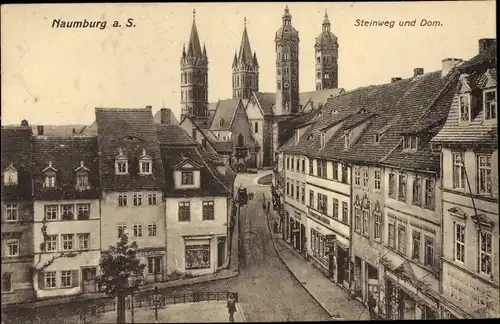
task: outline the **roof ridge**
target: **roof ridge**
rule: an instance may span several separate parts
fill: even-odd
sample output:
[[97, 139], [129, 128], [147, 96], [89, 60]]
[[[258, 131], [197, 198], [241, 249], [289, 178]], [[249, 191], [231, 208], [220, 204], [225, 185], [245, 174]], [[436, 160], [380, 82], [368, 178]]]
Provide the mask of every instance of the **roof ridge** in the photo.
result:
[[108, 112], [108, 111], [111, 112], [117, 111], [118, 112], [151, 112], [151, 108], [114, 108], [100, 107], [96, 107], [95, 109], [97, 113], [97, 111]]
[[200, 152], [198, 147], [195, 147], [196, 153], [198, 154], [206, 168], [207, 168], [212, 176], [226, 189], [228, 193], [230, 193], [230, 189], [223, 183], [220, 180], [213, 172], [210, 167], [206, 162], [204, 158]]

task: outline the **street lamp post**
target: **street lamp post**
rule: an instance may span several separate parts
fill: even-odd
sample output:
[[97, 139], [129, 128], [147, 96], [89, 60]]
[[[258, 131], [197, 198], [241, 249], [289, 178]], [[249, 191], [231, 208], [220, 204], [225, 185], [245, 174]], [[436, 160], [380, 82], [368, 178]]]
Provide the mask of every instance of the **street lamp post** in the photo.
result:
[[154, 288], [153, 298], [153, 302], [155, 307], [155, 323], [158, 323], [158, 306], [160, 301], [158, 292], [158, 288], [156, 285]]

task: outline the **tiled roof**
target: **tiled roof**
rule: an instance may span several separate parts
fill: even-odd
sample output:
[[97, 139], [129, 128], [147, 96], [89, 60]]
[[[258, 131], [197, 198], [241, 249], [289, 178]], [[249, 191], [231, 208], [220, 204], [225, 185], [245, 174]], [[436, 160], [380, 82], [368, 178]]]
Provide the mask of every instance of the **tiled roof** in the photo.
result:
[[242, 106], [246, 106], [246, 99], [226, 99], [224, 100], [220, 100], [216, 111], [211, 123], [210, 129], [215, 130], [230, 130], [231, 125], [240, 100], [244, 101]]
[[[97, 152], [97, 137], [77, 137], [53, 138], [35, 138], [33, 142], [33, 147], [34, 169], [33, 176], [35, 199], [46, 200], [85, 199], [99, 199], [99, 166]], [[76, 170], [80, 167], [82, 162], [84, 167], [88, 169], [88, 177], [90, 189], [81, 191], [76, 189]], [[44, 188], [44, 171], [50, 164], [56, 171], [56, 179], [55, 188]]]
[[322, 106], [327, 102], [329, 98], [337, 96], [346, 91], [342, 88], [338, 88], [334, 89], [328, 89], [316, 91], [304, 92], [299, 93], [299, 103], [302, 107], [303, 110], [311, 106], [311, 110], [318, 109]]
[[472, 58], [461, 64], [460, 64], [459, 68], [463, 70], [465, 70], [474, 66], [483, 64], [486, 62], [494, 63], [496, 65], [497, 52], [496, 41], [496, 39], [494, 45], [495, 46], [493, 46], [482, 51]]
[[81, 133], [83, 135], [97, 135], [97, 124], [95, 120], [90, 126], [85, 126]]
[[198, 145], [198, 143], [191, 138], [179, 125], [173, 124], [155, 124], [156, 131], [158, 139], [160, 145], [180, 146], [193, 145]]
[[[459, 121], [458, 94], [458, 86], [456, 89], [452, 107], [450, 109], [443, 127], [435, 137], [430, 141], [440, 143], [481, 143], [491, 145], [498, 145], [498, 136], [497, 125], [485, 123], [484, 118], [484, 111], [482, 103], [470, 124], [461, 124]], [[481, 68], [475, 71], [471, 70], [469, 75], [466, 76], [468, 82], [475, 89], [482, 89], [487, 72], [491, 76], [496, 75], [496, 68], [485, 71]], [[479, 63], [477, 57], [474, 57], [476, 68]], [[496, 77], [494, 81], [496, 84]]]
[[[31, 128], [34, 135], [37, 135], [38, 126], [44, 126], [44, 136], [49, 136], [62, 137], [71, 136], [75, 134], [79, 134], [83, 132], [87, 127], [86, 125], [78, 125], [30, 125], [29, 127]], [[17, 127], [14, 125], [6, 125], [3, 127]]]
[[274, 107], [276, 100], [276, 94], [275, 92], [271, 93], [261, 92], [254, 92], [254, 93], [258, 100], [261, 106], [264, 113], [264, 115], [273, 115], [274, 113], [273, 107]]
[[[33, 164], [32, 149], [32, 129], [29, 127], [1, 127], [1, 157], [2, 179], [1, 194], [2, 200], [10, 201], [32, 200], [32, 168]], [[14, 186], [5, 186], [3, 177], [5, 169], [11, 165], [16, 169], [18, 174], [18, 185]]]
[[211, 142], [217, 152], [221, 154], [228, 153], [232, 152], [233, 146], [231, 141], [213, 141]]
[[[151, 109], [146, 108], [132, 109], [96, 108], [96, 117], [98, 132], [99, 167], [101, 180], [101, 185], [102, 189], [130, 190], [146, 188], [162, 188], [164, 185], [164, 178], [161, 160], [159, 143], [156, 128], [154, 127]], [[119, 149], [122, 149], [124, 154], [128, 157], [129, 171], [129, 175], [115, 175], [115, 157], [119, 154]], [[147, 154], [152, 158], [152, 175], [139, 175], [139, 159], [142, 154], [144, 148]]]
[[310, 112], [300, 116], [291, 118], [284, 120], [278, 122], [278, 148], [285, 144], [289, 139], [293, 137], [296, 128], [311, 121], [316, 113], [314, 112]]
[[[435, 110], [431, 109], [444, 89], [448, 89], [449, 82], [456, 79], [456, 74], [450, 74], [442, 79], [440, 70], [414, 78], [402, 80], [394, 83], [365, 87], [346, 92], [329, 100], [313, 120], [310, 128], [301, 137], [297, 145], [292, 137], [284, 146], [284, 153], [301, 154], [319, 158], [343, 160], [356, 163], [382, 163], [387, 156], [391, 162], [402, 164], [408, 161], [420, 167], [427, 167], [420, 164], [411, 156], [400, 156], [395, 152], [401, 141], [403, 131], [418, 122], [422, 125], [427, 124], [428, 120], [444, 114], [442, 106]], [[346, 150], [343, 135], [345, 130], [352, 129], [363, 124], [365, 125], [357, 139]], [[335, 125], [340, 125], [338, 131], [329, 139], [324, 148], [320, 148], [320, 130], [327, 126], [331, 127]], [[427, 150], [421, 150], [417, 156], [425, 161], [430, 158]], [[375, 135], [379, 135], [379, 144], [375, 143]], [[429, 114], [429, 118], [421, 118], [425, 114]]]
[[[198, 148], [194, 147], [174, 147], [162, 146], [161, 152], [163, 163], [163, 167], [165, 171], [165, 197], [182, 197], [205, 196], [224, 196], [229, 194], [229, 190], [225, 186], [224, 182], [215, 175], [213, 170], [209, 168]], [[194, 189], [175, 189], [174, 178], [174, 166], [175, 166], [185, 160], [186, 158], [201, 166], [200, 173], [200, 188]]]

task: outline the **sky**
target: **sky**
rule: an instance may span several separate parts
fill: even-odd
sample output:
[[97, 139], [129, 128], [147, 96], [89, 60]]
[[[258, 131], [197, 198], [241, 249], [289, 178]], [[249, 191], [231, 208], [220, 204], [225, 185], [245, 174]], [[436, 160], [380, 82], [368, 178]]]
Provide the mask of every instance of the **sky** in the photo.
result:
[[[209, 102], [232, 97], [231, 66], [235, 50], [239, 49], [245, 16], [251, 47], [256, 51], [260, 67], [260, 92], [275, 92], [275, 33], [281, 25], [286, 2], [258, 3], [233, 3], [87, 4], [36, 4], [2, 5], [1, 10], [1, 125], [18, 124], [25, 118], [31, 124], [91, 124], [95, 118], [95, 107], [141, 108], [151, 104], [154, 112], [163, 107], [172, 109], [177, 118], [180, 113], [180, 58], [183, 44], [188, 42], [194, 10], [200, 39], [206, 46], [209, 62]], [[300, 91], [315, 91], [314, 73], [314, 40], [320, 32], [324, 14], [327, 9], [333, 33], [339, 38], [339, 87], [349, 90], [368, 85], [388, 83], [392, 77], [412, 77], [414, 67], [424, 68], [425, 73], [441, 69], [441, 60], [449, 57], [467, 59], [477, 54], [479, 38], [496, 38], [496, 14], [495, 1], [438, 1], [434, 2], [331, 3], [326, 2], [288, 3], [293, 25], [299, 32], [299, 59]], [[106, 28], [69, 29], [52, 28], [53, 19], [98, 21], [107, 20]], [[395, 22], [395, 26], [355, 26], [358, 19]], [[424, 27], [419, 26], [422, 19], [439, 22], [440, 26]], [[416, 20], [416, 27], [399, 27], [398, 21]], [[128, 18], [133, 18], [134, 27], [125, 27]], [[116, 19], [122, 27], [111, 27]]]

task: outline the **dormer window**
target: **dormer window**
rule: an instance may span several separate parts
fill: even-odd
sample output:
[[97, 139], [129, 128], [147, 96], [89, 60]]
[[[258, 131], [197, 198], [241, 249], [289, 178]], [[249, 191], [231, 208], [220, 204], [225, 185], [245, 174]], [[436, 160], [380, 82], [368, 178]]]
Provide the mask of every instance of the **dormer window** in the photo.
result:
[[325, 136], [326, 137], [324, 132], [321, 132], [320, 135], [320, 146], [322, 149], [325, 145], [326, 140]]
[[182, 174], [182, 185], [190, 185], [194, 184], [193, 173], [192, 171], [184, 171], [180, 174]]
[[18, 174], [17, 169], [15, 169], [12, 163], [5, 169], [4, 174], [4, 185], [7, 186], [14, 186], [18, 184]]
[[79, 167], [75, 170], [76, 174], [76, 185], [77, 189], [81, 190], [85, 190], [89, 188], [88, 174], [90, 170], [84, 166], [84, 162], [82, 160]]
[[118, 155], [115, 159], [115, 173], [119, 175], [128, 174], [128, 160], [127, 156], [125, 156], [122, 149], [120, 147]]
[[417, 150], [418, 146], [418, 138], [415, 136], [405, 136], [403, 139], [403, 150], [407, 151], [410, 150]]
[[308, 140], [312, 140], [313, 138], [313, 134], [309, 134], [307, 138]]
[[380, 142], [380, 134], [375, 134], [374, 137], [374, 143], [377, 144]]
[[496, 101], [496, 89], [491, 89], [493, 90], [485, 90], [484, 93], [484, 109], [485, 117], [484, 115], [485, 120], [494, 120], [497, 118], [496, 114], [497, 110]]
[[152, 174], [152, 161], [151, 157], [146, 154], [146, 150], [144, 149], [143, 148], [142, 154], [139, 160], [140, 164], [140, 174], [149, 175], [147, 174]]
[[219, 124], [220, 127], [223, 127], [224, 123], [224, 119], [222, 118], [221, 117]]
[[470, 122], [471, 111], [470, 110], [470, 94], [462, 94], [460, 95], [459, 96], [459, 100], [460, 120], [462, 122]]
[[57, 169], [54, 168], [51, 161], [49, 161], [49, 165], [43, 170], [44, 176], [44, 187], [47, 188], [55, 188], [56, 176]]

